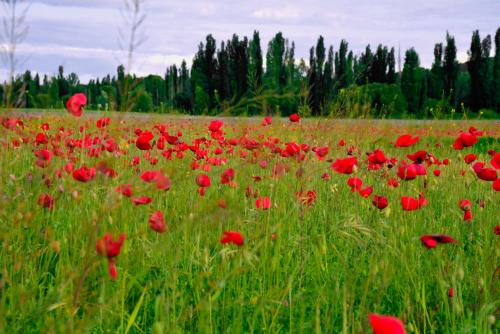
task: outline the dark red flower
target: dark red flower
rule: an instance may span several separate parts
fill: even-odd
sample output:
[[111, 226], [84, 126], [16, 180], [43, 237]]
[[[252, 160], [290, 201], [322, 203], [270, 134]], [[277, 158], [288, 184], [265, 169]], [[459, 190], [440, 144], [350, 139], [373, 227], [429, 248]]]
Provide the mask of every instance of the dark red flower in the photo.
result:
[[131, 197], [133, 192], [132, 191], [132, 185], [130, 184], [123, 184], [125, 185], [121, 185], [116, 188], [116, 191], [126, 197]]
[[469, 164], [476, 160], [477, 158], [477, 156], [476, 155], [471, 153], [472, 154], [468, 154], [464, 157], [464, 161], [468, 164]]
[[395, 317], [389, 316], [385, 316], [371, 313], [373, 314], [369, 314], [369, 318], [370, 324], [374, 333], [375, 334], [406, 334], [404, 326], [401, 320]]
[[152, 198], [151, 197], [143, 196], [144, 197], [133, 198], [132, 200], [133, 204], [138, 205], [143, 205], [148, 204], [152, 202]]
[[210, 123], [209, 128], [209, 130], [212, 132], [216, 132], [220, 130], [224, 124], [223, 121], [218, 120], [214, 120]]
[[263, 197], [258, 199], [257, 199], [255, 203], [257, 209], [267, 210], [270, 208], [271, 204], [270, 198], [268, 197]]
[[374, 195], [373, 198], [372, 202], [374, 206], [381, 210], [385, 209], [388, 205], [388, 200], [386, 197], [382, 196]]
[[352, 174], [355, 169], [357, 165], [357, 157], [350, 157], [348, 158], [340, 159], [336, 159], [336, 161], [331, 165], [332, 169], [341, 174]]
[[110, 118], [102, 118], [100, 119], [96, 122], [96, 126], [99, 128], [103, 128], [109, 125], [111, 120]]
[[300, 116], [296, 113], [295, 113], [289, 116], [290, 123], [291, 122], [299, 122], [300, 120]]
[[441, 234], [434, 234], [430, 235], [424, 235], [420, 237], [420, 239], [422, 243], [426, 248], [431, 249], [436, 247], [439, 243], [443, 244], [452, 243], [457, 243], [457, 241], [451, 237], [447, 235]]
[[403, 196], [401, 199], [401, 203], [403, 210], [408, 211], [413, 211], [418, 209], [427, 205], [428, 202], [425, 198], [423, 193], [421, 193], [418, 199], [413, 197]]
[[316, 191], [312, 190], [306, 192], [305, 193], [297, 192], [296, 195], [298, 199], [302, 204], [310, 207], [316, 200], [317, 199], [317, 195]]
[[152, 146], [150, 142], [154, 137], [153, 133], [150, 133], [152, 132], [145, 130], [147, 131], [141, 132], [136, 141], [136, 147], [140, 149], [141, 150], [151, 150], [153, 146]]
[[209, 177], [205, 174], [200, 174], [196, 176], [196, 182], [199, 187], [205, 188], [210, 187], [211, 181]]
[[87, 99], [85, 95], [81, 93], [78, 93], [74, 95], [67, 101], [66, 106], [67, 111], [71, 114], [79, 118], [82, 114], [82, 109], [87, 103]]
[[161, 233], [165, 232], [167, 227], [165, 223], [164, 217], [161, 211], [156, 211], [158, 212], [153, 213], [149, 219], [149, 224], [151, 229], [159, 233]]
[[244, 243], [244, 239], [243, 235], [239, 232], [233, 231], [224, 231], [224, 234], [220, 241], [222, 245], [223, 244], [226, 244], [230, 243], [234, 244], [238, 246], [242, 246]]
[[477, 136], [471, 133], [467, 132], [465, 133], [461, 133], [459, 137], [454, 141], [453, 148], [456, 150], [462, 150], [466, 147], [468, 147], [472, 146], [476, 143], [478, 142]]
[[353, 192], [357, 190], [360, 190], [362, 186], [363, 182], [360, 178], [354, 177], [352, 177], [348, 179], [347, 183], [351, 188], [351, 192]]
[[221, 174], [221, 183], [224, 184], [229, 184], [233, 181], [235, 176], [235, 172], [233, 168], [230, 168], [226, 170]]
[[495, 153], [490, 161], [491, 165], [496, 169], [500, 169], [500, 152], [496, 152], [498, 153]]
[[149, 182], [154, 182], [159, 178], [160, 174], [160, 172], [156, 171], [146, 171], [141, 175], [141, 179], [146, 182], [151, 183]]
[[478, 178], [485, 181], [495, 181], [497, 178], [497, 172], [495, 169], [489, 168], [484, 168], [485, 164], [484, 162], [476, 162], [472, 167], [473, 170]]
[[405, 134], [398, 137], [395, 144], [395, 147], [409, 147], [413, 145], [419, 141], [419, 137], [418, 136], [411, 138], [413, 137], [409, 134]]
[[98, 239], [96, 243], [96, 250], [99, 256], [108, 257], [108, 268], [110, 276], [114, 281], [117, 277], [117, 272], [115, 263], [116, 259], [115, 259], [120, 253], [122, 247], [125, 240], [125, 234], [121, 234], [119, 238], [115, 242], [109, 233], [105, 233], [104, 237]]
[[83, 166], [78, 169], [74, 170], [72, 175], [75, 180], [82, 182], [87, 182], [93, 179], [95, 175], [96, 171], [95, 168], [89, 168], [85, 166]]
[[46, 193], [43, 193], [42, 195], [41, 193], [38, 199], [38, 205], [39, 205], [47, 209], [51, 210], [54, 208], [55, 202], [55, 198]]

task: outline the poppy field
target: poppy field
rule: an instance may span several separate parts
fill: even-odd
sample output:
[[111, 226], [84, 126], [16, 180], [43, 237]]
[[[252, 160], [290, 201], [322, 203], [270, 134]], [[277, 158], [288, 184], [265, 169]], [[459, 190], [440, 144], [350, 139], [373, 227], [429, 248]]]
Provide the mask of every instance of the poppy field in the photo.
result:
[[498, 332], [499, 300], [500, 180], [499, 123], [471, 121], [382, 121], [285, 118], [215, 118], [82, 113], [84, 102], [75, 97], [67, 105], [69, 113], [31, 114], [2, 114], [0, 130], [0, 333], [11, 333], [493, 333]]

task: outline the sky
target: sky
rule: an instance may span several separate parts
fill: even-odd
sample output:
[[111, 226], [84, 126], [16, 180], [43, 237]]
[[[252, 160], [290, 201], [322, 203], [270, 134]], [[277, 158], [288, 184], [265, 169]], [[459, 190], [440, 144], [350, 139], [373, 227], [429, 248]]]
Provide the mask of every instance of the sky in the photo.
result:
[[[211, 32], [218, 43], [231, 38], [232, 34], [251, 37], [254, 30], [259, 30], [264, 52], [270, 39], [280, 30], [289, 41], [295, 41], [297, 58], [308, 60], [309, 48], [315, 44], [319, 35], [324, 36], [326, 46], [333, 45], [337, 51], [341, 39], [346, 39], [355, 54], [360, 54], [369, 43], [374, 50], [379, 43], [401, 49], [402, 59], [407, 48], [414, 47], [419, 54], [423, 66], [430, 67], [433, 59], [433, 47], [436, 42], [444, 42], [447, 30], [455, 37], [460, 61], [467, 61], [467, 51], [473, 30], [479, 29], [481, 36], [494, 35], [500, 24], [500, 0], [306, 0], [271, 1], [257, 0], [144, 0], [144, 11], [147, 16], [141, 32], [146, 39], [134, 56], [133, 72], [141, 75], [153, 73], [163, 75], [167, 66], [180, 63], [184, 59], [190, 64], [199, 43]], [[32, 0], [25, 19], [30, 30], [23, 43], [18, 46], [18, 74], [27, 69], [42, 74], [56, 74], [59, 65], [63, 65], [66, 73], [76, 72], [82, 82], [110, 73], [114, 74], [118, 65], [127, 62], [119, 42], [120, 30], [126, 34], [130, 31], [124, 20], [124, 0]], [[0, 78], [5, 79], [7, 65], [2, 63], [0, 69]]]

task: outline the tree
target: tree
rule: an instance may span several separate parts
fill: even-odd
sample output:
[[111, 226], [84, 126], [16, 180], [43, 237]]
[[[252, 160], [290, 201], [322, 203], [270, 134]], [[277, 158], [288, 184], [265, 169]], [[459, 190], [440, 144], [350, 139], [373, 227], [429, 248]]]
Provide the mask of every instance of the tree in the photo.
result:
[[429, 78], [430, 78], [429, 83], [429, 97], [436, 99], [440, 99], [442, 97], [444, 81], [443, 58], [443, 47], [442, 43], [436, 43], [434, 49], [434, 62], [433, 62]]
[[253, 37], [250, 42], [249, 49], [249, 74], [255, 84], [256, 88], [262, 86], [263, 80], [263, 62], [261, 46], [260, 37], [258, 31], [254, 31]]
[[495, 35], [495, 55], [493, 69], [493, 93], [494, 101], [493, 106], [496, 111], [500, 113], [500, 28], [498, 28]]
[[401, 85], [402, 92], [406, 99], [408, 104], [408, 111], [414, 114], [420, 111], [423, 105], [422, 97], [423, 89], [424, 74], [419, 67], [420, 64], [418, 55], [414, 48], [412, 48], [406, 51], [404, 67], [402, 72]]
[[370, 82], [375, 83], [383, 83], [387, 82], [387, 70], [388, 64], [387, 59], [388, 55], [388, 51], [387, 47], [383, 47], [380, 43], [374, 56], [370, 72]]
[[348, 45], [347, 41], [343, 39], [341, 41], [338, 53], [336, 57], [337, 61], [336, 60], [335, 75], [338, 87], [338, 89], [346, 88], [348, 85], [348, 64], [347, 59]]
[[359, 86], [367, 83], [369, 83], [372, 63], [373, 63], [373, 55], [371, 51], [370, 45], [367, 45], [364, 53], [362, 53], [357, 63], [355, 72], [356, 82]]
[[280, 93], [285, 85], [286, 83], [285, 53], [285, 40], [281, 32], [278, 32], [275, 36], [269, 43], [266, 58], [266, 80], [267, 86], [271, 89], [275, 90]]
[[394, 47], [392, 47], [388, 55], [387, 61], [388, 67], [387, 79], [387, 83], [392, 84], [396, 83], [397, 79], [396, 70], [395, 71], [396, 64], [395, 55], [395, 51]]
[[444, 72], [444, 94], [448, 97], [452, 97], [453, 95], [458, 74], [458, 69], [459, 67], [457, 59], [456, 60], [457, 50], [455, 44], [455, 40], [453, 36], [450, 36], [447, 31], [446, 40], [446, 46], [444, 54], [443, 68]]
[[471, 86], [470, 93], [470, 106], [473, 111], [477, 111], [481, 108], [489, 105], [489, 96], [488, 92], [490, 75], [488, 70], [489, 68], [489, 55], [491, 47], [491, 37], [488, 35], [482, 42], [478, 30], [473, 32], [469, 54], [468, 70], [470, 77]]

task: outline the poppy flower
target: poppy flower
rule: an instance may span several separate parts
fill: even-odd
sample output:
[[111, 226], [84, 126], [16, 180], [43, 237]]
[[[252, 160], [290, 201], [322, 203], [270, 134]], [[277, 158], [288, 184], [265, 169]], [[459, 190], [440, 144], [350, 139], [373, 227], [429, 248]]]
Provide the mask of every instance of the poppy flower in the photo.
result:
[[406, 334], [404, 326], [401, 320], [395, 317], [389, 316], [385, 316], [371, 313], [373, 314], [369, 314], [369, 321], [372, 328], [374, 334]]
[[356, 177], [354, 178], [353, 179], [352, 177], [348, 179], [347, 183], [351, 188], [351, 192], [362, 189], [361, 188], [363, 183], [361, 179]]
[[385, 155], [383, 151], [379, 149], [377, 149], [373, 151], [375, 152], [369, 154], [368, 157], [369, 164], [374, 165], [382, 165], [389, 161], [389, 160]]
[[121, 185], [116, 188], [116, 191], [126, 197], [131, 197], [132, 195], [132, 185], [130, 184], [123, 184], [125, 185]]
[[54, 207], [55, 202], [55, 198], [46, 193], [42, 193], [38, 198], [38, 205], [39, 205], [47, 209], [52, 210]]
[[51, 152], [45, 149], [42, 150], [36, 151], [35, 150], [35, 155], [38, 159], [37, 158], [36, 165], [39, 167], [44, 168], [48, 166], [50, 162], [51, 158]]
[[47, 144], [48, 142], [48, 136], [44, 133], [38, 133], [35, 138], [35, 142], [40, 145], [41, 144]]
[[413, 211], [425, 206], [429, 203], [427, 201], [425, 198], [423, 193], [421, 193], [418, 199], [413, 197], [403, 196], [401, 199], [401, 203], [403, 210], [408, 211]]
[[329, 149], [328, 147], [316, 147], [312, 149], [318, 159], [321, 161], [325, 158], [326, 155], [328, 155]]
[[495, 235], [500, 235], [500, 225], [496, 225], [493, 230]]
[[331, 166], [332, 169], [341, 174], [352, 174], [355, 169], [357, 165], [357, 157], [350, 157], [348, 158], [340, 159], [336, 159], [336, 160]]
[[484, 162], [476, 162], [472, 167], [473, 170], [478, 178], [485, 181], [495, 181], [497, 178], [497, 173], [495, 169], [489, 168], [484, 168], [485, 164]]
[[449, 298], [453, 298], [454, 294], [454, 290], [453, 287], [450, 287], [448, 293]]
[[433, 171], [433, 174], [437, 177], [439, 177], [441, 175], [441, 171], [438, 169], [437, 169]]
[[169, 190], [171, 185], [170, 180], [167, 176], [163, 175], [160, 173], [156, 180], [156, 188], [159, 190]]
[[270, 198], [268, 197], [261, 197], [263, 198], [258, 198], [255, 203], [257, 209], [267, 210], [270, 208], [271, 204]]
[[89, 168], [85, 166], [83, 166], [78, 169], [74, 170], [72, 175], [75, 180], [82, 182], [87, 182], [93, 179], [97, 170], [94, 168]]
[[165, 222], [164, 217], [161, 211], [156, 211], [158, 212], [153, 213], [149, 219], [149, 225], [151, 229], [159, 233], [162, 233], [166, 231], [166, 226]]
[[138, 206], [139, 205], [143, 205], [148, 204], [152, 202], [152, 198], [151, 197], [143, 196], [144, 197], [133, 198], [132, 200], [133, 204]]
[[413, 138], [410, 134], [406, 134], [398, 137], [395, 144], [395, 147], [409, 147], [415, 144], [419, 141], [420, 138], [418, 136], [414, 137]]
[[405, 180], [412, 180], [416, 178], [417, 176], [417, 170], [415, 166], [415, 164], [406, 164], [404, 163], [398, 167], [398, 170], [397, 175], [400, 179]]
[[299, 122], [300, 120], [300, 116], [296, 113], [295, 113], [289, 116], [290, 123], [291, 122]]
[[374, 189], [370, 186], [365, 187], [364, 189], [360, 189], [359, 192], [359, 193], [362, 197], [367, 198], [372, 194], [373, 190]]
[[385, 209], [388, 205], [388, 200], [386, 197], [382, 196], [374, 195], [373, 198], [372, 202], [374, 206], [381, 210]]
[[113, 240], [110, 234], [106, 233], [103, 237], [99, 238], [96, 243], [96, 250], [99, 256], [107, 257], [108, 261], [108, 268], [110, 276], [114, 281], [117, 277], [117, 272], [115, 262], [116, 264], [116, 258], [120, 253], [124, 242], [126, 238], [125, 234], [121, 234], [117, 240]]
[[420, 239], [422, 243], [426, 248], [431, 249], [436, 247], [439, 243], [443, 244], [452, 243], [457, 243], [457, 241], [451, 237], [447, 235], [441, 234], [433, 234], [429, 235], [424, 235], [420, 237]]
[[471, 133], [467, 132], [465, 133], [461, 133], [459, 137], [454, 141], [453, 148], [456, 150], [462, 150], [467, 147], [473, 146], [474, 144], [478, 142], [477, 136]]
[[238, 246], [242, 246], [244, 243], [244, 239], [243, 235], [239, 232], [233, 231], [224, 231], [224, 234], [220, 241], [221, 244], [233, 244]]
[[267, 125], [271, 125], [272, 123], [272, 118], [268, 116], [267, 116], [262, 120], [261, 125], [265, 126]]
[[140, 149], [141, 150], [151, 150], [153, 146], [152, 146], [150, 142], [154, 137], [153, 133], [150, 133], [152, 132], [145, 130], [147, 131], [141, 132], [136, 141], [136, 147]]
[[464, 158], [465, 163], [469, 164], [476, 160], [477, 158], [477, 156], [476, 155], [471, 153], [472, 154], [467, 154]]
[[397, 180], [393, 178], [392, 178], [387, 181], [387, 185], [391, 187], [397, 188], [399, 184]]
[[419, 164], [423, 163], [427, 157], [427, 152], [425, 151], [418, 151], [414, 153], [407, 155], [407, 158], [416, 163]]
[[316, 191], [312, 190], [306, 192], [305, 193], [297, 192], [296, 195], [298, 199], [302, 204], [307, 206], [310, 207], [315, 202], [317, 198], [317, 194]]
[[221, 174], [221, 183], [224, 184], [230, 184], [232, 180], [233, 181], [235, 176], [235, 172], [233, 168], [230, 168], [226, 170]]
[[152, 182], [156, 181], [160, 175], [161, 174], [157, 171], [146, 171], [141, 175], [141, 179], [144, 181], [149, 183]]
[[110, 118], [103, 118], [99, 119], [96, 123], [97, 128], [101, 128], [100, 129], [105, 127], [109, 125], [111, 120]]
[[205, 174], [200, 174], [196, 176], [196, 182], [199, 187], [204, 188], [210, 187], [211, 181], [209, 177]]
[[492, 183], [492, 188], [496, 191], [500, 191], [500, 178], [496, 178], [498, 179], [496, 180]]
[[224, 124], [223, 121], [218, 120], [214, 120], [210, 123], [209, 128], [209, 130], [212, 132], [216, 132], [220, 130]]
[[69, 98], [66, 104], [66, 108], [69, 113], [77, 117], [81, 117], [82, 113], [82, 109], [87, 103], [87, 99], [85, 95], [81, 93], [77, 93]]
[[490, 161], [490, 163], [496, 170], [500, 169], [500, 152], [496, 152], [498, 153], [495, 153]]

